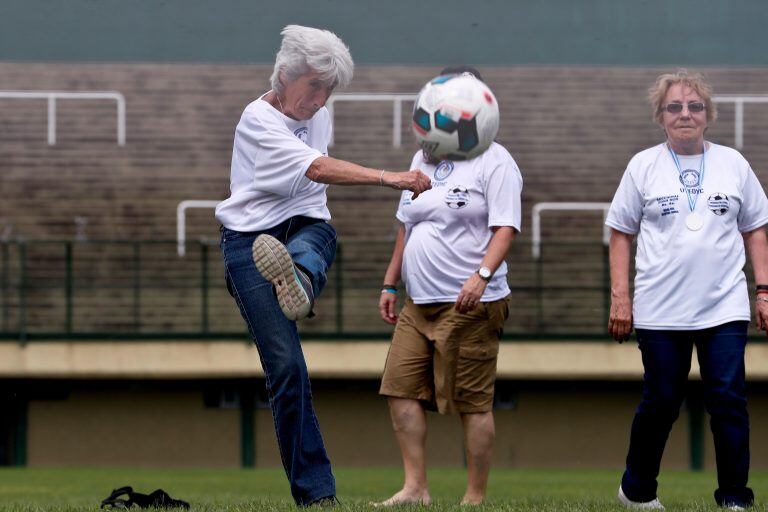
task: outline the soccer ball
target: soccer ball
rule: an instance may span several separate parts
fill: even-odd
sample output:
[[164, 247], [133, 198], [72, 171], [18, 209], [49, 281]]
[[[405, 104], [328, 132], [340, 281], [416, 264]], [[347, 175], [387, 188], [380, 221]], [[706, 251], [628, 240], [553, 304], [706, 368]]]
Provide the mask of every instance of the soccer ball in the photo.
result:
[[729, 209], [729, 201], [727, 195], [723, 193], [718, 192], [710, 196], [708, 201], [709, 207], [714, 214], [721, 216], [727, 213]]
[[464, 160], [473, 158], [485, 151], [493, 141], [498, 131], [499, 119], [499, 109], [497, 101], [491, 90], [481, 81], [469, 73], [457, 75], [447, 75], [436, 77], [422, 88], [414, 106], [412, 128], [424, 152], [436, 159]]
[[460, 209], [466, 207], [469, 203], [470, 195], [468, 191], [465, 187], [459, 185], [449, 189], [446, 194], [445, 201], [447, 206], [452, 209]]

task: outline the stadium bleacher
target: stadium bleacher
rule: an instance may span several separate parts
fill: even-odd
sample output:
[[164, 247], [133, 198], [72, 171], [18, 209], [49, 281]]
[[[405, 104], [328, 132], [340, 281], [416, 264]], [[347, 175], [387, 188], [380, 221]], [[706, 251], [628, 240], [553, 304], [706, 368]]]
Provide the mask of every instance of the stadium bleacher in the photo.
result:
[[[2, 390], [25, 378], [35, 382], [29, 401], [28, 456], [29, 465], [106, 464], [98, 455], [112, 442], [132, 439], [123, 411], [141, 405], [135, 417], [143, 432], [155, 428], [167, 433], [185, 422], [199, 426], [198, 435], [175, 441], [166, 435], [124, 463], [159, 465], [170, 452], [179, 465], [239, 465], [238, 443], [224, 441], [194, 455], [192, 448], [213, 427], [231, 433], [261, 431], [252, 464], [278, 465], [268, 410], [261, 405], [250, 424], [232, 410], [229, 400], [215, 400], [202, 412], [196, 410], [202, 381], [213, 392], [241, 390], [259, 380], [258, 358], [223, 283], [217, 246], [218, 228], [210, 210], [190, 210], [187, 221], [188, 255], [180, 259], [176, 253], [176, 207], [182, 200], [226, 198], [233, 131], [243, 107], [266, 89], [270, 66], [194, 64], [44, 64], [0, 62], [0, 90], [121, 91], [127, 102], [126, 146], [115, 143], [115, 103], [57, 101], [57, 144], [46, 144], [46, 104], [38, 100], [0, 100], [0, 317]], [[562, 465], [562, 450], [575, 450], [572, 464], [610, 465], [623, 458], [624, 438], [616, 434], [598, 454], [578, 437], [591, 429], [588, 416], [576, 418], [572, 426], [556, 424], [556, 408], [568, 410], [571, 399], [607, 405], [586, 409], [596, 422], [623, 433], [636, 397], [639, 363], [632, 348], [604, 341], [606, 272], [600, 212], [547, 214], [541, 223], [544, 242], [540, 265], [530, 254], [530, 210], [542, 201], [609, 201], [631, 154], [663, 140], [645, 102], [645, 90], [663, 68], [489, 67], [481, 70], [501, 103], [500, 141], [514, 154], [524, 176], [524, 228], [509, 258], [514, 304], [499, 365], [500, 391], [499, 423], [527, 440], [523, 447], [505, 438], [497, 455], [499, 465]], [[368, 438], [390, 438], [383, 403], [373, 398], [389, 331], [378, 318], [375, 302], [395, 231], [396, 192], [368, 187], [331, 187], [328, 200], [343, 249], [320, 304], [321, 316], [301, 326], [310, 341], [305, 348], [318, 388], [319, 415], [337, 423], [366, 421]], [[392, 148], [392, 107], [387, 103], [337, 103], [334, 145], [330, 155], [387, 169], [406, 169], [416, 148], [409, 135], [408, 105], [402, 120], [403, 146]], [[413, 93], [440, 68], [423, 66], [359, 66], [350, 92]], [[744, 153], [763, 183], [768, 183], [768, 105], [746, 108]], [[768, 71], [754, 68], [705, 68], [718, 94], [759, 94], [768, 91]], [[355, 465], [393, 462], [387, 440], [365, 459], [343, 442], [348, 429], [327, 428], [333, 459]], [[725, 103], [707, 138], [730, 146], [734, 145], [734, 106]], [[768, 380], [768, 355], [761, 344], [751, 348], [750, 371], [759, 381]], [[63, 421], [80, 445], [52, 446], [51, 426]], [[152, 413], [162, 403], [179, 400], [178, 415], [153, 424]], [[455, 424], [440, 418], [434, 447], [455, 438]], [[670, 455], [673, 467], [688, 466], [687, 451], [679, 448]], [[461, 463], [459, 451], [436, 454], [435, 463]], [[765, 424], [765, 394], [758, 395], [755, 422]], [[676, 447], [688, 440], [685, 423], [674, 432]], [[345, 401], [361, 404], [357, 412], [338, 405]], [[526, 449], [546, 441], [548, 449], [534, 453]], [[759, 444], [754, 460], [768, 448]], [[99, 422], [87, 423], [97, 410]]]
[[[0, 229], [4, 241], [30, 240], [26, 272], [32, 288], [24, 298], [28, 311], [24, 327], [15, 324], [21, 300], [14, 284], [7, 280], [2, 305], [6, 320], [0, 331], [156, 333], [212, 332], [231, 333], [243, 330], [221, 286], [217, 225], [210, 210], [193, 210], [188, 213], [187, 236], [195, 247], [184, 260], [173, 256], [171, 241], [175, 239], [175, 209], [180, 201], [191, 199], [221, 200], [228, 195], [228, 166], [234, 127], [244, 106], [266, 89], [270, 66], [118, 64], [44, 64], [0, 63], [0, 90], [119, 90], [127, 101], [127, 144], [121, 147], [115, 143], [115, 111], [113, 101], [57, 101], [57, 145], [50, 146], [45, 142], [46, 110], [44, 101], [0, 99], [0, 186], [4, 192]], [[513, 153], [524, 175], [524, 227], [510, 258], [510, 283], [518, 289], [519, 305], [509, 323], [509, 332], [553, 334], [548, 318], [559, 309], [556, 298], [546, 312], [536, 303], [537, 287], [566, 282], [589, 295], [561, 327], [561, 332], [600, 333], [604, 322], [605, 260], [600, 247], [601, 217], [598, 212], [548, 214], [543, 217], [543, 271], [530, 256], [530, 212], [533, 204], [544, 201], [609, 201], [630, 155], [661, 140], [659, 129], [651, 121], [644, 93], [661, 68], [542, 68], [489, 68], [482, 71], [500, 99], [502, 118], [499, 140]], [[396, 192], [366, 187], [331, 187], [329, 204], [343, 245], [339, 281], [345, 288], [340, 308], [338, 293], [329, 289], [321, 306], [330, 313], [307, 329], [322, 333], [337, 332], [340, 322], [346, 332], [384, 332], [369, 305], [387, 260], [395, 230]], [[416, 148], [409, 133], [408, 103], [402, 119], [403, 145], [392, 148], [392, 106], [384, 102], [341, 102], [336, 105], [334, 156], [388, 169], [406, 169]], [[367, 66], [358, 69], [353, 86], [344, 92], [414, 92], [438, 70], [428, 67]], [[717, 93], [757, 94], [768, 89], [768, 73], [758, 69], [707, 69]], [[768, 129], [768, 106], [754, 105], [746, 108], [744, 153], [760, 177], [768, 162], [768, 151], [760, 142]], [[709, 131], [709, 139], [733, 146], [734, 105], [721, 104], [720, 119]], [[71, 250], [73, 296], [67, 306], [67, 247], [47, 245], [43, 250], [32, 241], [89, 239]], [[8, 273], [16, 273], [21, 258], [17, 244], [6, 247]], [[135, 282], [153, 292], [143, 294], [139, 321], [135, 310]], [[97, 304], [111, 320], [101, 325], [91, 313]], [[213, 309], [208, 327], [200, 308], [203, 300]], [[105, 290], [85, 289], [78, 283], [98, 284], [97, 273]], [[560, 290], [562, 300], [569, 302], [576, 290]], [[202, 242], [213, 245], [200, 263]], [[198, 289], [203, 286], [212, 295], [203, 299]], [[125, 242], [142, 242], [140, 249]]]

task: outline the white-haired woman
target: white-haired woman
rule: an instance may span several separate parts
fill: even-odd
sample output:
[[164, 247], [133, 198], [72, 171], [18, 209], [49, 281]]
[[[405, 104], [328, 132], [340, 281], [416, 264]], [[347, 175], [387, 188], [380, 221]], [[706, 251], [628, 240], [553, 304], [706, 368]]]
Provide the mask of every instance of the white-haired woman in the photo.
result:
[[[755, 313], [758, 328], [764, 330], [768, 324], [768, 252], [765, 229], [768, 219], [768, 199], [747, 161], [737, 151], [704, 140], [705, 128], [716, 118], [711, 89], [701, 75], [680, 71], [659, 76], [649, 95], [655, 120], [664, 130], [666, 141], [637, 154], [630, 161], [612, 203], [606, 223], [611, 228], [610, 257], [612, 299], [608, 329], [612, 336], [619, 341], [626, 339], [634, 325], [644, 367], [643, 397], [632, 422], [629, 451], [619, 493], [620, 502], [628, 506], [650, 509], [663, 509], [657, 497], [657, 478], [666, 441], [684, 399], [694, 344], [701, 370], [704, 404], [711, 417], [719, 484], [714, 496], [719, 506], [741, 509], [753, 505], [753, 491], [747, 487], [749, 464], [749, 422], [746, 403], [744, 355], [751, 307], [744, 272], [746, 246], [757, 282]], [[628, 278], [631, 242], [638, 232], [634, 305], [630, 297]]]
[[326, 195], [327, 184], [385, 186], [413, 191], [415, 196], [431, 187], [429, 179], [419, 171], [393, 172], [369, 168], [327, 157], [327, 149], [332, 129], [328, 111], [324, 106], [335, 87], [348, 85], [352, 78], [353, 62], [345, 44], [332, 32], [290, 24], [282, 32], [283, 38], [271, 79], [272, 89], [246, 107], [236, 129], [231, 167], [231, 196], [216, 207], [216, 217], [222, 226], [221, 248], [225, 266], [227, 286], [238, 306], [259, 352], [268, 390], [281, 456], [296, 503], [303, 506], [326, 500], [335, 500], [335, 482], [312, 404], [310, 384], [295, 321], [311, 314], [313, 301], [326, 284], [326, 274], [335, 256], [336, 234], [331, 224]]

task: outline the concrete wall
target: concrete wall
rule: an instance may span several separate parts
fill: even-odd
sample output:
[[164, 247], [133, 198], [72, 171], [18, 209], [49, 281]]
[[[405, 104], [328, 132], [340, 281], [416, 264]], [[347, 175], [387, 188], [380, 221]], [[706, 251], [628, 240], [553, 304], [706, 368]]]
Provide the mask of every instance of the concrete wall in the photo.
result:
[[[174, 384], [146, 383], [136, 390], [127, 385], [103, 385], [97, 382], [74, 385], [66, 398], [55, 400], [33, 400], [29, 405], [28, 464], [34, 466], [239, 467], [240, 422], [238, 409], [205, 407], [201, 383]], [[495, 412], [497, 436], [493, 463], [495, 467], [604, 468], [622, 469], [625, 458], [631, 419], [640, 396], [639, 382], [600, 383], [499, 381], [497, 388], [506, 399]], [[385, 399], [377, 395], [377, 381], [340, 381], [315, 379], [314, 390], [316, 408], [331, 460], [337, 466], [399, 466], [399, 453], [391, 428]], [[457, 417], [429, 413], [428, 461], [433, 466], [463, 466], [462, 437]], [[256, 467], [280, 467], [270, 411], [262, 406], [256, 412], [254, 430]], [[681, 469], [689, 467], [689, 414], [684, 407], [671, 435], [662, 467]], [[750, 405], [753, 434], [768, 429], [768, 395], [764, 385], [752, 390]], [[752, 435], [752, 466], [756, 469], [768, 469], [768, 441], [761, 435]], [[705, 468], [714, 468], [714, 454], [708, 428], [705, 432]]]
[[240, 462], [239, 410], [205, 408], [200, 391], [129, 390], [125, 389], [102, 390], [96, 385], [91, 388], [73, 392], [64, 400], [33, 400], [29, 405], [28, 414], [27, 461], [29, 466], [74, 466], [233, 467]]

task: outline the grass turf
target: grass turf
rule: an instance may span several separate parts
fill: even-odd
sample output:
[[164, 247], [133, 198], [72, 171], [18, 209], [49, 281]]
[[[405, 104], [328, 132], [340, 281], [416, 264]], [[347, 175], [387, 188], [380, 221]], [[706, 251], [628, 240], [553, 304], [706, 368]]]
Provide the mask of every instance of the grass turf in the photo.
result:
[[[284, 511], [295, 510], [284, 473], [278, 469], [235, 470], [225, 469], [50, 469], [0, 469], [0, 512], [20, 512], [44, 510], [75, 512], [97, 510], [100, 502], [116, 487], [131, 485], [138, 492], [148, 493], [161, 487], [174, 497], [190, 501], [193, 510], [238, 512], [255, 511]], [[489, 484], [487, 504], [470, 510], [505, 511], [619, 511], [624, 509], [614, 500], [621, 471], [589, 470], [515, 470], [493, 469]], [[402, 479], [401, 469], [340, 469], [335, 470], [342, 511], [370, 510], [369, 501], [385, 499], [398, 489]], [[714, 474], [707, 472], [664, 471], [660, 479], [660, 498], [668, 510], [693, 511], [717, 511], [712, 496], [716, 481]], [[465, 487], [465, 472], [460, 469], [431, 469], [429, 473], [431, 495], [434, 501], [431, 511], [467, 510], [457, 505]], [[765, 497], [768, 492], [768, 472], [752, 472], [750, 483], [757, 496], [756, 510], [765, 510]], [[397, 510], [417, 510], [421, 507], [409, 506]]]

